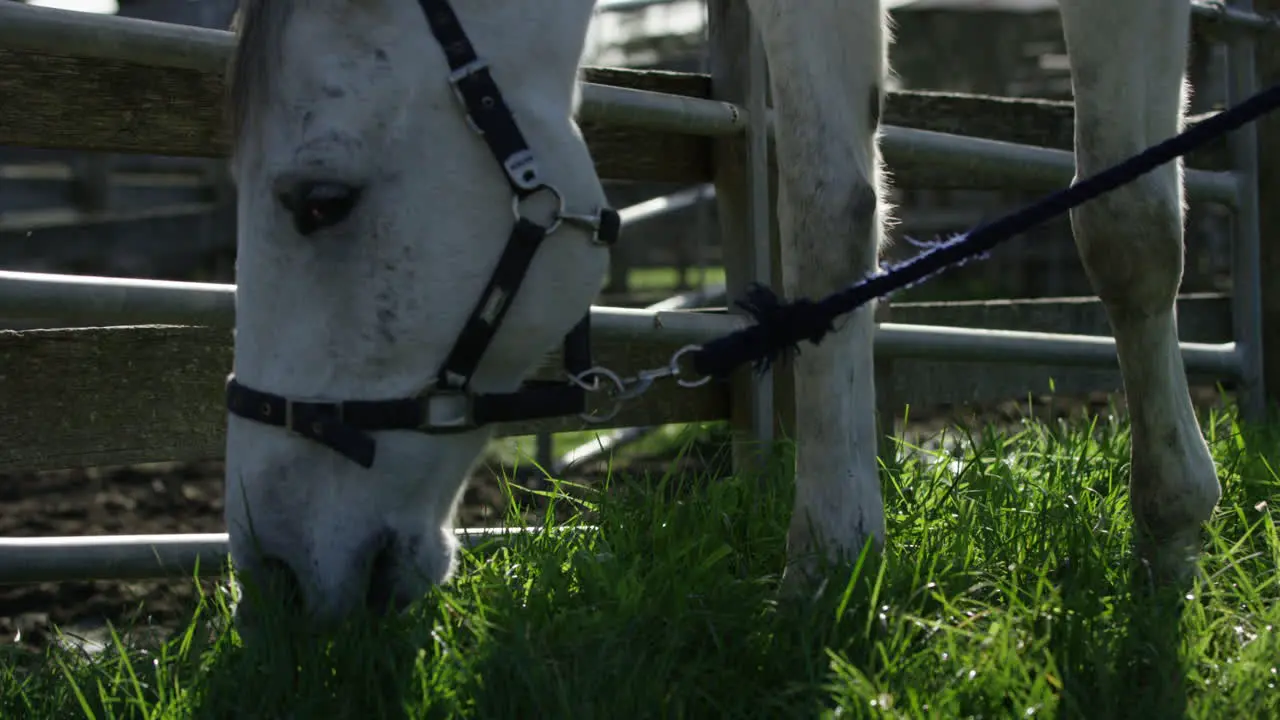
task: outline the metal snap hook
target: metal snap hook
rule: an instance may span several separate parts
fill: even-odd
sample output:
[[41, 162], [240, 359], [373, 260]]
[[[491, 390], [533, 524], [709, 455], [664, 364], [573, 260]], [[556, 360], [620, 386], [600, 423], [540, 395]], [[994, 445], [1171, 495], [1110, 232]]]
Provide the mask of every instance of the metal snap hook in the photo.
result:
[[673, 354], [669, 366], [670, 374], [681, 387], [690, 388], [695, 388], [704, 385], [713, 379], [711, 375], [706, 375], [700, 378], [693, 380], [682, 379], [683, 374], [679, 364], [682, 357], [687, 354], [698, 351], [702, 349], [700, 345], [688, 345], [683, 347]]
[[604, 382], [608, 382], [613, 388], [620, 392], [624, 389], [625, 383], [619, 375], [610, 369], [599, 366], [595, 366], [577, 374], [568, 374], [568, 381], [588, 392], [598, 392], [608, 389]]
[[618, 374], [607, 368], [597, 366], [575, 375], [569, 375], [569, 381], [590, 393], [607, 392], [611, 397], [614, 404], [605, 412], [589, 412], [580, 413], [579, 417], [586, 422], [591, 423], [607, 422], [617, 416], [625, 402], [626, 384]]

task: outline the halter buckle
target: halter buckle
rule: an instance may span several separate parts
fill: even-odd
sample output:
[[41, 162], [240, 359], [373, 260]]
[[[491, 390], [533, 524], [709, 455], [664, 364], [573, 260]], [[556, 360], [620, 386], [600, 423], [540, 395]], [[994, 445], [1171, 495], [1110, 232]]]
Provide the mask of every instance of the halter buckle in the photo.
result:
[[[304, 436], [318, 435], [322, 432], [320, 422], [324, 420], [335, 420], [340, 423], [345, 421], [344, 413], [345, 403], [340, 401], [330, 402], [315, 402], [301, 401], [284, 398], [284, 415], [283, 428], [292, 433]], [[303, 426], [307, 423], [311, 423], [310, 427], [305, 427], [305, 433]], [[310, 411], [299, 413], [299, 409]]]
[[482, 59], [478, 58], [449, 73], [448, 79], [453, 93], [463, 112], [464, 119], [468, 126], [478, 135], [484, 136], [483, 131], [469, 112], [465, 96], [460, 84], [469, 77], [477, 73], [488, 70], [489, 64]]
[[426, 391], [419, 397], [422, 402], [423, 418], [417, 429], [423, 432], [434, 433], [466, 431], [475, 428], [472, 399], [470, 393], [464, 389], [436, 387]]
[[477, 58], [454, 70], [448, 75], [448, 80], [455, 89], [461, 99], [460, 91], [456, 90], [459, 83], [474, 74], [488, 69], [489, 65], [484, 59]]

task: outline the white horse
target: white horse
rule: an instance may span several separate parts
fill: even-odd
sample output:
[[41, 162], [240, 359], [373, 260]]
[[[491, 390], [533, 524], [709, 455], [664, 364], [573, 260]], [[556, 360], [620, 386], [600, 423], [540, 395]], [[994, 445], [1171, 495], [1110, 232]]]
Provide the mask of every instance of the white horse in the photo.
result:
[[[491, 435], [484, 426], [444, 435], [393, 429], [363, 433], [376, 441], [377, 455], [323, 422], [325, 414], [283, 399], [351, 400], [408, 398], [459, 379], [441, 371], [513, 232], [513, 185], [467, 120], [450, 83], [451, 68], [427, 18], [441, 0], [241, 0], [233, 89], [239, 216], [236, 340], [227, 442], [226, 515], [234, 561], [251, 578], [274, 564], [293, 577], [310, 612], [332, 620], [375, 603], [402, 606], [452, 575], [456, 550], [451, 524], [465, 476]], [[821, 296], [874, 269], [887, 210], [877, 135], [886, 72], [887, 20], [879, 0], [749, 0], [771, 64], [778, 150], [784, 285], [788, 296]], [[1180, 578], [1195, 557], [1200, 531], [1221, 496], [1216, 471], [1193, 412], [1176, 336], [1174, 301], [1182, 270], [1183, 195], [1180, 166], [1170, 165], [1077, 210], [1072, 217], [1077, 247], [1114, 328], [1132, 420], [1131, 500], [1145, 557], [1160, 577]], [[608, 255], [593, 227], [606, 198], [574, 118], [579, 64], [595, 0], [451, 0], [464, 32], [487, 63], [547, 183], [557, 188], [572, 219], [548, 235], [525, 268], [523, 283], [465, 386], [474, 393], [514, 393], [543, 356], [583, 317], [601, 285]], [[866, 308], [796, 360], [796, 492], [787, 573], [790, 580], [808, 577], [819, 557], [842, 558], [885, 540], [873, 418], [873, 309]], [[1092, 173], [1179, 131], [1187, 94], [1183, 78], [1190, 18], [1187, 0], [1063, 0], [1062, 8], [1075, 92], [1078, 173]], [[544, 192], [523, 203], [525, 215], [549, 221]], [[459, 396], [438, 397], [445, 412]], [[494, 96], [471, 100], [493, 110]]]

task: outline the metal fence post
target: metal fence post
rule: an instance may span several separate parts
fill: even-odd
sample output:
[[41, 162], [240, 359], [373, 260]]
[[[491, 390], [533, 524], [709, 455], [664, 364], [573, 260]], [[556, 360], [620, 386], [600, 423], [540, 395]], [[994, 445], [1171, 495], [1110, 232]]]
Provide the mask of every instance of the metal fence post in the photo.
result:
[[[1228, 139], [1232, 164], [1239, 186], [1234, 221], [1232, 264], [1232, 304], [1233, 334], [1240, 360], [1240, 376], [1237, 398], [1242, 418], [1254, 422], [1261, 421], [1266, 414], [1267, 400], [1262, 371], [1262, 299], [1260, 261], [1259, 172], [1257, 124], [1249, 123], [1231, 134]], [[1230, 34], [1228, 98], [1231, 105], [1241, 102], [1257, 91], [1255, 45], [1254, 33], [1235, 32]], [[1248, 12], [1252, 12], [1252, 0], [1232, 0], [1233, 7]]]
[[[732, 303], [753, 281], [771, 285], [770, 222], [767, 117], [757, 110], [764, 107], [767, 85], [764, 78], [767, 64], [745, 3], [740, 0], [707, 0], [709, 61], [714, 99], [745, 106], [749, 120], [747, 135], [718, 138], [714, 150], [714, 173], [728, 296]], [[734, 468], [747, 469], [760, 460], [761, 443], [773, 440], [773, 415], [772, 376], [761, 377], [750, 368], [741, 368], [731, 378], [730, 422], [734, 435]]]

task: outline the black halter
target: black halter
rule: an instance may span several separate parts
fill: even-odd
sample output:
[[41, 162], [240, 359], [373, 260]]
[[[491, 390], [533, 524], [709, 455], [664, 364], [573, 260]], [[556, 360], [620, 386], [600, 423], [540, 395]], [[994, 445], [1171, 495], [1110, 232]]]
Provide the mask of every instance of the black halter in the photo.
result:
[[[472, 125], [503, 169], [514, 194], [516, 222], [496, 268], [461, 333], [439, 371], [435, 382], [416, 396], [389, 400], [318, 402], [299, 401], [247, 387], [230, 375], [225, 391], [228, 411], [244, 418], [287, 429], [326, 446], [366, 468], [373, 464], [377, 444], [368, 431], [401, 429], [437, 434], [469, 431], [490, 423], [537, 419], [586, 413], [585, 387], [574, 381], [528, 381], [514, 393], [478, 394], [468, 389], [473, 375], [512, 302], [542, 241], [564, 222], [592, 228], [594, 243], [614, 245], [620, 233], [620, 216], [608, 207], [588, 216], [565, 215], [559, 190], [543, 182], [532, 152], [485, 63], [477, 55], [448, 0], [419, 0], [432, 32], [445, 54], [451, 70], [450, 81]], [[565, 369], [571, 379], [591, 368], [589, 314], [566, 335], [563, 350]], [[559, 212], [548, 227], [519, 215], [520, 203], [537, 194], [551, 195]]]

